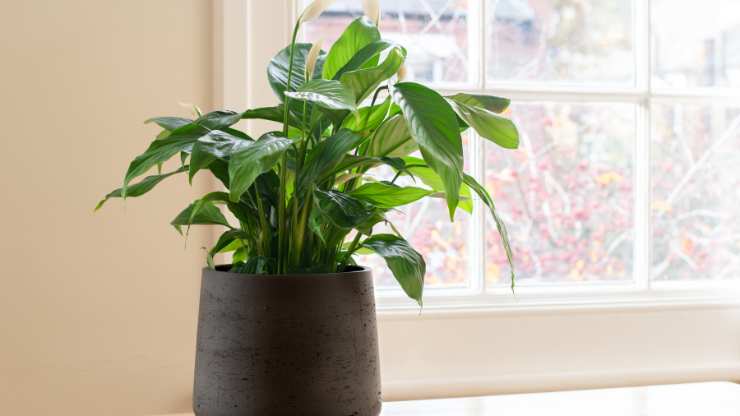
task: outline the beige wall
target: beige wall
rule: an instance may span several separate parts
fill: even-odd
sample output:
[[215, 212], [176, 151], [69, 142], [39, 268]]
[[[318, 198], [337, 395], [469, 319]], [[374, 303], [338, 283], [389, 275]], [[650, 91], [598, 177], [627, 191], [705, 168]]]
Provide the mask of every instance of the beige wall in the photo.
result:
[[[181, 176], [140, 200], [114, 201], [94, 216], [91, 208], [103, 194], [119, 184], [129, 160], [143, 150], [157, 129], [141, 122], [150, 116], [189, 113], [177, 101], [197, 103], [207, 109], [211, 107], [211, 9], [209, 0], [28, 0], [3, 2], [0, 14], [0, 92], [2, 205], [0, 211], [0, 410], [5, 415], [136, 415], [189, 409], [199, 272], [204, 234], [195, 232], [185, 250], [183, 241], [167, 223], [195, 195]], [[201, 182], [194, 186], [202, 190], [208, 185]]]

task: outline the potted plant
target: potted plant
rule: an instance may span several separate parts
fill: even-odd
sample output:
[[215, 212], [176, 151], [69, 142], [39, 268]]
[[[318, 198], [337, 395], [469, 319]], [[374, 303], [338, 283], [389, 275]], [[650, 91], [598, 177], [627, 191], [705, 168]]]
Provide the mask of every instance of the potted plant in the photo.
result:
[[[196, 415], [378, 415], [381, 406], [380, 383], [372, 272], [353, 261], [358, 252], [372, 252], [382, 256], [405, 293], [421, 305], [425, 270], [424, 258], [397, 232], [374, 233], [388, 211], [429, 196], [447, 204], [451, 221], [458, 209], [471, 210], [471, 195], [475, 193], [491, 211], [511, 265], [511, 254], [505, 230], [487, 190], [464, 172], [461, 132], [471, 126], [481, 136], [509, 149], [518, 147], [518, 133], [512, 121], [498, 115], [508, 107], [508, 99], [463, 93], [445, 97], [422, 85], [397, 79], [407, 53], [402, 46], [380, 38], [375, 11], [353, 21], [327, 53], [317, 45], [295, 42], [301, 24], [319, 14], [326, 1], [316, 1], [305, 10], [295, 25], [291, 44], [277, 54], [267, 66], [268, 79], [279, 101], [276, 106], [250, 109], [243, 112], [215, 111], [194, 118], [160, 117], [149, 120], [163, 129], [147, 149], [130, 163], [122, 187], [108, 194], [96, 207], [100, 208], [109, 198], [139, 197], [170, 176], [186, 173], [190, 181], [198, 173], [210, 173], [220, 181], [225, 190], [208, 193], [185, 208], [171, 223], [177, 230], [203, 224], [226, 228], [207, 255], [207, 267], [203, 270], [198, 329], [193, 406]], [[244, 119], [262, 119], [280, 123], [283, 129], [252, 137], [234, 126]], [[176, 156], [182, 163], [177, 170], [134, 180]], [[369, 173], [381, 168], [393, 170], [393, 180], [375, 180]], [[219, 253], [233, 253], [232, 264], [215, 266], [212, 257]], [[234, 219], [228, 221], [223, 210], [228, 210]]]

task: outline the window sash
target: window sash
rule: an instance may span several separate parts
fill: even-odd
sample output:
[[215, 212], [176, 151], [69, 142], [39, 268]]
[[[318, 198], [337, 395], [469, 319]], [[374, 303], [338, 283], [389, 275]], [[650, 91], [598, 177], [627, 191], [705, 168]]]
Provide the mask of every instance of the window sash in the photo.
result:
[[[518, 285], [515, 297], [508, 288], [487, 288], [485, 274], [485, 210], [481, 201], [474, 196], [474, 208], [467, 235], [470, 251], [469, 278], [466, 286], [457, 288], [426, 288], [425, 293], [427, 307], [465, 307], [512, 306], [605, 303], [667, 303], [704, 301], [708, 302], [727, 301], [737, 297], [740, 292], [734, 283], [723, 281], [650, 281], [651, 252], [650, 233], [650, 172], [651, 120], [653, 104], [658, 102], [731, 104], [740, 102], [740, 97], [729, 88], [655, 88], [651, 85], [653, 60], [651, 20], [651, 0], [632, 0], [635, 82], [631, 87], [613, 87], [594, 84], [582, 86], [528, 82], [491, 82], [487, 80], [487, 50], [486, 15], [490, 0], [469, 0], [470, 12], [477, 18], [468, 20], [468, 57], [469, 83], [464, 85], [452, 84], [435, 84], [436, 88], [443, 94], [454, 94], [460, 92], [501, 95], [518, 102], [613, 103], [634, 104], [636, 109], [633, 164], [634, 170], [634, 191], [633, 224], [634, 230], [632, 280], [621, 282], [560, 283], [529, 285]], [[483, 139], [471, 131], [471, 141], [466, 151], [470, 152], [470, 174], [483, 184], [485, 170], [485, 157]], [[390, 309], [413, 307], [400, 290], [380, 288], [376, 290], [379, 306]], [[292, 0], [294, 16], [298, 15], [302, 5], [300, 0]]]

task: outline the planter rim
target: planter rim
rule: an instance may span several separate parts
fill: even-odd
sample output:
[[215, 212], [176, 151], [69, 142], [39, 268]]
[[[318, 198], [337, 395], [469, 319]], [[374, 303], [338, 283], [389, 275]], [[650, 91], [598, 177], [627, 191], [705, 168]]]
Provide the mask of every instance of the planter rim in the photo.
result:
[[202, 270], [204, 275], [209, 274], [215, 277], [224, 278], [237, 278], [248, 277], [249, 279], [268, 280], [276, 280], [304, 278], [313, 279], [343, 279], [362, 276], [372, 271], [369, 267], [361, 266], [351, 266], [357, 269], [342, 272], [322, 273], [295, 273], [274, 275], [266, 274], [259, 274], [241, 273], [228, 271], [218, 270], [219, 267], [230, 265], [217, 265], [215, 270], [205, 266]]

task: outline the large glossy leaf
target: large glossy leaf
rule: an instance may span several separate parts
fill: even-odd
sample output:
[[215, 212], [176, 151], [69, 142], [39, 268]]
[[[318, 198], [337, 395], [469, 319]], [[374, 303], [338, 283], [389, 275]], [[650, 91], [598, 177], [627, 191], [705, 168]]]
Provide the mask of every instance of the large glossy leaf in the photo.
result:
[[374, 131], [387, 117], [391, 117], [401, 111], [392, 101], [388, 96], [382, 103], [371, 106], [362, 107], [357, 110], [357, 117], [346, 117], [341, 127], [358, 132], [363, 130], [368, 131]]
[[380, 34], [375, 24], [366, 17], [363, 16], [356, 19], [348, 26], [339, 38], [331, 47], [325, 61], [322, 72], [322, 77], [328, 80], [334, 78], [338, 71], [344, 67], [355, 55], [367, 45], [380, 39]]
[[494, 202], [487, 190], [469, 175], [464, 175], [464, 181], [473, 191], [477, 193], [486, 206], [488, 207], [493, 218], [500, 236], [502, 244], [505, 250], [510, 269], [511, 288], [513, 290], [515, 283], [515, 275], [513, 259], [513, 255], [507, 230], [505, 224], [498, 215]]
[[362, 224], [372, 217], [376, 211], [374, 207], [369, 203], [338, 191], [325, 191], [316, 189], [314, 193], [315, 206], [323, 219], [340, 228], [345, 229], [350, 229]]
[[323, 108], [330, 110], [343, 110], [356, 111], [356, 106], [355, 101], [351, 91], [346, 88], [341, 82], [333, 80], [314, 79], [307, 82], [301, 86], [295, 91], [284, 93], [290, 98], [314, 103]]
[[476, 131], [481, 136], [507, 149], [516, 149], [519, 144], [519, 135], [516, 127], [512, 121], [482, 107], [477, 107], [466, 104], [450, 99], [449, 102], [459, 117]]
[[181, 226], [200, 225], [221, 225], [229, 227], [228, 222], [217, 206], [212, 202], [206, 199], [201, 199], [189, 205], [186, 209], [179, 213], [170, 223], [181, 233]]
[[[263, 107], [247, 110], [241, 113], [241, 119], [259, 119], [282, 123], [284, 115], [284, 104], [278, 104], [280, 105], [269, 107]], [[290, 126], [301, 128], [301, 123], [300, 118], [296, 115], [294, 111], [290, 111], [288, 122]], [[290, 107], [293, 108], [292, 104]]]
[[416, 187], [404, 187], [382, 182], [370, 182], [362, 185], [350, 193], [351, 196], [369, 202], [375, 206], [381, 208], [388, 209], [408, 204], [416, 201], [426, 196], [431, 195], [435, 191]]
[[190, 152], [195, 141], [200, 137], [209, 132], [201, 126], [194, 124], [189, 124], [172, 131], [168, 137], [153, 141], [147, 150], [132, 161], [129, 166], [124, 179], [124, 183], [122, 189], [122, 197], [126, 198], [128, 184], [133, 179], [146, 172], [153, 167], [162, 164], [173, 156], [181, 152]]
[[242, 119], [260, 119], [272, 121], [277, 122], [283, 122], [284, 107], [281, 103], [280, 105], [269, 107], [261, 107], [244, 111], [241, 115]]
[[398, 114], [383, 122], [376, 131], [369, 142], [366, 154], [370, 156], [391, 156], [398, 157], [405, 156], [412, 153], [418, 149], [416, 142], [411, 137], [406, 121], [402, 115]]
[[390, 48], [398, 45], [384, 40], [380, 40], [368, 44], [360, 50], [340, 69], [333, 76], [334, 79], [340, 79], [343, 73], [359, 69], [372, 67], [377, 65], [381, 53]]
[[426, 270], [425, 262], [422, 256], [409, 245], [407, 241], [400, 237], [390, 234], [377, 234], [363, 241], [362, 246], [371, 250], [384, 258], [388, 266], [406, 294], [411, 298], [417, 301], [421, 307], [424, 285], [424, 277]]
[[394, 86], [393, 98], [402, 110], [411, 135], [417, 143], [426, 162], [444, 181], [445, 191], [450, 217], [453, 218], [455, 210], [458, 204], [460, 188], [463, 172], [463, 152], [462, 143], [455, 113], [446, 100], [435, 91], [416, 83], [399, 83]]
[[219, 160], [217, 159], [210, 163], [207, 169], [222, 183], [225, 188], [229, 189], [228, 165], [228, 161]]
[[349, 130], [341, 129], [331, 137], [323, 141], [310, 152], [297, 180], [297, 189], [302, 192], [308, 189], [327, 173], [332, 173], [337, 166], [342, 162], [344, 156], [350, 151], [358, 146], [363, 141], [362, 137]]
[[[176, 174], [188, 171], [188, 166], [186, 165], [174, 171], [168, 173], [148, 176], [139, 182], [129, 185], [127, 191], [127, 197], [138, 197], [148, 192], [165, 179]], [[95, 207], [95, 211], [99, 210], [110, 198], [120, 198], [122, 195], [122, 188], [118, 188], [105, 196]]]
[[192, 149], [189, 173], [189, 180], [192, 180], [193, 176], [201, 169], [208, 167], [215, 159], [226, 159], [235, 153], [254, 143], [250, 140], [246, 139], [218, 130], [214, 130], [197, 139]]
[[164, 116], [166, 117], [157, 117], [146, 120], [145, 123], [155, 123], [164, 129], [168, 131], [172, 131], [189, 124], [193, 122], [192, 120], [185, 118]]
[[255, 142], [248, 137], [246, 138], [236, 136], [230, 133], [218, 130], [214, 130], [197, 139], [193, 151], [196, 147], [209, 154], [220, 159], [226, 159], [235, 153], [244, 149]]
[[356, 102], [361, 102], [371, 94], [383, 82], [395, 75], [403, 63], [406, 57], [406, 50], [399, 46], [394, 46], [389, 51], [383, 62], [376, 66], [346, 72], [341, 75], [340, 81], [352, 90], [355, 94]]
[[475, 94], [459, 93], [448, 97], [448, 98], [459, 103], [465, 104], [476, 107], [481, 107], [489, 111], [497, 113], [501, 113], [507, 109], [510, 103], [510, 99], [495, 96]]
[[[287, 86], [289, 65], [290, 45], [279, 52], [270, 62], [267, 69], [268, 80], [273, 90], [281, 101], [284, 99], [284, 92]], [[293, 91], [305, 83], [305, 69], [307, 56], [310, 50], [312, 45], [307, 43], [295, 43], [294, 57], [291, 80], [291, 84], [289, 90]], [[325, 54], [320, 55], [314, 70], [314, 76], [321, 74]]]
[[203, 115], [194, 121], [195, 123], [208, 129], [209, 130], [222, 130], [235, 124], [241, 119], [241, 113], [237, 113], [232, 111], [217, 110]]
[[252, 144], [233, 154], [229, 161], [230, 197], [232, 201], [238, 201], [243, 193], [251, 186], [256, 178], [261, 174], [273, 168], [279, 159], [292, 143], [290, 139], [283, 137], [277, 133], [267, 133]]

